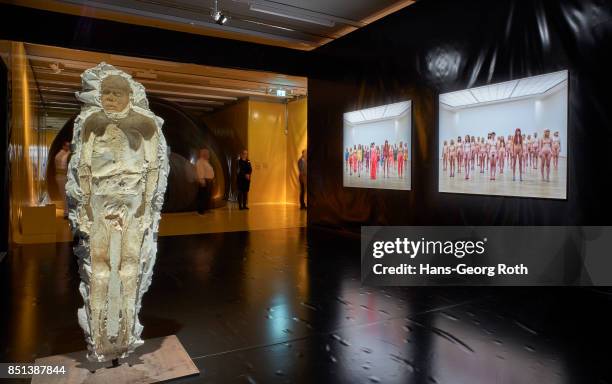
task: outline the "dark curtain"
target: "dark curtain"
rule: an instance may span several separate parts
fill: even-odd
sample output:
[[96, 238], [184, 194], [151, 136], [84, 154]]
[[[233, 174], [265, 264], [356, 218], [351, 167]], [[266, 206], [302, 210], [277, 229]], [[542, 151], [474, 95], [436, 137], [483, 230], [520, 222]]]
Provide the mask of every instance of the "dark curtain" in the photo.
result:
[[[607, 225], [612, 214], [609, 184], [610, 150], [612, 146], [612, 112], [609, 99], [612, 62], [609, 53], [612, 40], [612, 2], [596, 0], [506, 0], [486, 1], [421, 0], [417, 3], [323, 47], [313, 53], [313, 69], [309, 77], [308, 133], [309, 182], [309, 224], [357, 232], [361, 225]], [[552, 72], [569, 69], [568, 135], [569, 155], [567, 200], [552, 200], [439, 193], [437, 167], [438, 94], [446, 92]], [[342, 188], [343, 112], [400, 101], [410, 98], [413, 102], [412, 175], [412, 191], [400, 191]]]

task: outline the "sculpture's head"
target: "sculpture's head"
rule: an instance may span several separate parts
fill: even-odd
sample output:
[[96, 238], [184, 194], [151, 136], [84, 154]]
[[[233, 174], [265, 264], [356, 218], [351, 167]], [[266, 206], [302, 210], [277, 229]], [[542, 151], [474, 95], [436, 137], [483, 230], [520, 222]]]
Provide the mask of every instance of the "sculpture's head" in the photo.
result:
[[128, 81], [120, 75], [111, 75], [104, 78], [101, 83], [101, 100], [102, 106], [106, 112], [122, 112], [128, 106], [132, 90]]

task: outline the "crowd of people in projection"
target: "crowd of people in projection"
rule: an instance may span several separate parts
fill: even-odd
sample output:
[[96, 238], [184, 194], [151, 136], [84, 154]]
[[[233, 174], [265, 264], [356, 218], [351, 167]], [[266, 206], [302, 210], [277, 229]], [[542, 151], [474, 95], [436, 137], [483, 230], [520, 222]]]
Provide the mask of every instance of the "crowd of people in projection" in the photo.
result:
[[404, 178], [406, 165], [408, 158], [408, 144], [401, 141], [399, 143], [391, 144], [386, 139], [384, 145], [377, 145], [373, 141], [369, 146], [360, 144], [352, 147], [347, 147], [344, 154], [345, 166], [345, 173], [349, 176], [364, 177], [368, 177], [373, 180], [380, 178]]
[[496, 136], [495, 132], [488, 133], [488, 138], [465, 135], [464, 140], [460, 135], [456, 140], [444, 141], [442, 152], [443, 170], [448, 172], [448, 177], [455, 177], [455, 173], [463, 173], [467, 181], [474, 172], [488, 173], [490, 181], [496, 181], [496, 174], [512, 171], [512, 181], [521, 181], [529, 169], [540, 170], [541, 180], [549, 182], [551, 165], [557, 170], [561, 149], [561, 143], [558, 130], [552, 136], [549, 129], [544, 130], [543, 137], [539, 138], [537, 132], [532, 135], [525, 135], [520, 128], [516, 128], [514, 135], [508, 135], [506, 140], [503, 136]]

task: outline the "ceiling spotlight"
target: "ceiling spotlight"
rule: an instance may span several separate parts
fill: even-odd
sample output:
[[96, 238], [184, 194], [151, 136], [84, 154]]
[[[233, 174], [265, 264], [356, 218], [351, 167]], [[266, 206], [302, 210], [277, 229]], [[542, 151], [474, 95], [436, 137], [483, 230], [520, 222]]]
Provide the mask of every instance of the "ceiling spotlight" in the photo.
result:
[[211, 16], [215, 23], [219, 25], [223, 25], [227, 23], [229, 21], [229, 17], [220, 10], [218, 4], [218, 0], [214, 0], [213, 5], [212, 11], [211, 12]]

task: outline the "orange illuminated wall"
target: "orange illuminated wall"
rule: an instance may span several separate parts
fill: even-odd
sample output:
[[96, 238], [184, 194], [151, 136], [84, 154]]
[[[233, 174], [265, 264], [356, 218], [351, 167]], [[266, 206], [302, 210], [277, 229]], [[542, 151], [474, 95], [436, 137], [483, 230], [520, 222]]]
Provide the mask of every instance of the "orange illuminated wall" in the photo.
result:
[[286, 122], [286, 104], [255, 101], [249, 101], [248, 148], [253, 170], [249, 200], [249, 204], [266, 203], [286, 203], [286, 161], [287, 134], [285, 134]]
[[253, 168], [253, 174], [249, 198], [250, 204], [282, 203], [289, 204], [298, 204], [299, 190], [297, 175], [297, 160], [302, 149], [306, 148], [306, 98], [286, 104], [256, 101], [249, 101], [248, 149]]
[[287, 145], [287, 180], [286, 201], [290, 203], [299, 204], [299, 186], [297, 162], [301, 155], [302, 151], [307, 149], [307, 99], [304, 98], [288, 103], [288, 122]]
[[36, 186], [34, 180], [34, 172], [30, 155], [30, 149], [37, 139], [33, 124], [36, 120], [31, 107], [31, 72], [29, 68], [23, 44], [12, 42], [9, 58], [10, 79], [12, 96], [11, 125], [11, 133], [9, 145], [10, 177], [10, 193], [11, 239], [14, 241], [18, 239], [20, 234], [19, 222], [24, 206], [33, 205], [36, 200]]
[[47, 141], [51, 138], [39, 128], [41, 117], [37, 105], [39, 94], [23, 43], [17, 42], [11, 42], [2, 46], [9, 51], [4, 55], [9, 71], [9, 77], [11, 93], [11, 112], [8, 156], [10, 164], [10, 242], [22, 243], [55, 242], [55, 215], [54, 206], [44, 206], [41, 202], [46, 193], [45, 169]]
[[248, 100], [245, 100], [229, 106], [208, 116], [204, 116], [203, 120], [214, 135], [223, 142], [227, 142], [235, 144], [236, 148], [241, 148], [246, 146], [248, 139], [248, 112], [249, 104]]
[[251, 100], [244, 100], [211, 115], [203, 119], [217, 137], [225, 141], [236, 142], [235, 148], [247, 148], [253, 168], [253, 173], [249, 198], [249, 204], [298, 204], [299, 196], [299, 189], [297, 167], [297, 162], [302, 150], [306, 148], [306, 98], [286, 103]]

